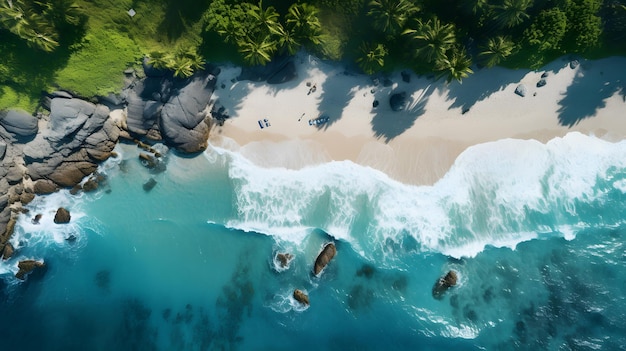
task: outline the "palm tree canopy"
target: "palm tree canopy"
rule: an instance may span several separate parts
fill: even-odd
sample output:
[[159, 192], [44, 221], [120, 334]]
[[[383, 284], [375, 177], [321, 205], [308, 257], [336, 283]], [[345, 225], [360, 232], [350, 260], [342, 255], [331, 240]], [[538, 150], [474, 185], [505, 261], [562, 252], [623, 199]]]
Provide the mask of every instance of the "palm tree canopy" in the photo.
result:
[[507, 57], [512, 54], [515, 45], [509, 37], [498, 36], [494, 38], [490, 38], [485, 46], [483, 51], [479, 54], [483, 59], [486, 67], [492, 67], [500, 63]]
[[451, 50], [451, 54], [447, 57], [443, 58], [437, 62], [436, 68], [441, 71], [441, 75], [446, 76], [446, 80], [449, 84], [453, 79], [462, 83], [462, 79], [466, 78], [474, 72], [471, 70], [472, 61], [463, 49], [459, 49], [455, 47], [455, 48]]
[[520, 24], [530, 16], [527, 13], [527, 9], [533, 4], [533, 0], [504, 0], [502, 5], [496, 7], [497, 13], [495, 18], [497, 22], [503, 27], [511, 28], [516, 26]]
[[444, 57], [447, 50], [453, 46], [456, 42], [456, 38], [454, 25], [450, 24], [443, 24], [439, 19], [435, 18], [425, 23], [418, 23], [419, 28], [415, 30], [411, 29], [405, 30], [404, 34], [410, 34], [417, 45], [416, 54], [424, 58], [429, 62], [435, 62], [439, 59]]
[[398, 33], [403, 29], [406, 22], [411, 15], [418, 11], [418, 7], [409, 0], [372, 0], [369, 4], [370, 8], [368, 15], [374, 18], [374, 26], [381, 31], [390, 35], [394, 35]]

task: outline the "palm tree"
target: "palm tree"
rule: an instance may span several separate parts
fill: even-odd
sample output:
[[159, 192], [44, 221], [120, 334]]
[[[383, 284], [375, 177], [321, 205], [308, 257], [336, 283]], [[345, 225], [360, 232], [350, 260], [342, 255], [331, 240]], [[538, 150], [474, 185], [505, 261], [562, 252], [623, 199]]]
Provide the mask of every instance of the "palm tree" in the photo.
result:
[[362, 56], [357, 59], [357, 62], [360, 68], [367, 74], [372, 74], [381, 69], [384, 65], [384, 59], [388, 52], [383, 44], [374, 44], [362, 43], [360, 49]]
[[262, 0], [260, 0], [258, 5], [251, 5], [248, 13], [252, 19], [253, 23], [253, 28], [257, 28], [260, 32], [266, 35], [270, 33], [279, 23], [278, 21], [279, 15], [275, 10], [274, 7], [269, 7], [263, 10]]
[[276, 43], [272, 41], [267, 37], [252, 39], [247, 37], [238, 42], [238, 48], [243, 57], [246, 62], [252, 65], [264, 65], [269, 62], [276, 48]]
[[511, 28], [520, 24], [530, 16], [527, 14], [527, 10], [532, 4], [534, 0], [504, 0], [502, 5], [494, 7], [497, 12], [495, 18], [496, 22], [502, 27]]
[[0, 25], [11, 32], [21, 37], [22, 34], [26, 28], [28, 28], [29, 24], [21, 8], [14, 6], [12, 2], [7, 1], [2, 3], [0, 7]]
[[488, 6], [489, 4], [489, 0], [465, 0], [462, 4], [461, 6], [467, 11], [474, 15], [482, 13]]
[[289, 53], [290, 55], [294, 55], [298, 51], [301, 46], [301, 44], [295, 36], [292, 30], [285, 29], [282, 25], [278, 24], [271, 32], [277, 37], [277, 43], [280, 49], [285, 52]]
[[171, 54], [167, 54], [163, 52], [158, 51], [154, 51], [147, 55], [149, 64], [156, 69], [168, 69], [173, 66], [173, 61], [172, 63], [173, 58]]
[[498, 64], [508, 57], [512, 52], [515, 46], [509, 37], [498, 36], [494, 38], [490, 38], [485, 46], [483, 51], [478, 55], [483, 58], [482, 61], [486, 67], [492, 67]]
[[436, 68], [442, 76], [446, 76], [446, 81], [449, 83], [454, 80], [461, 82], [463, 78], [467, 78], [473, 72], [471, 68], [472, 63], [471, 59], [466, 53], [464, 49], [459, 49], [455, 47], [450, 52], [448, 57], [445, 57], [437, 61]]
[[442, 24], [437, 17], [425, 23], [418, 22], [418, 29], [408, 29], [403, 32], [403, 34], [410, 34], [417, 46], [416, 55], [422, 57], [426, 60], [431, 63], [435, 62], [440, 59], [444, 58], [446, 51], [452, 47], [456, 42], [455, 30], [453, 24]]
[[321, 42], [321, 23], [318, 17], [318, 10], [315, 6], [305, 3], [294, 3], [289, 9], [285, 17], [288, 29], [294, 33], [294, 37], [302, 43], [306, 41], [318, 46]]
[[408, 0], [373, 0], [369, 3], [370, 9], [367, 14], [374, 18], [374, 23], [375, 28], [392, 37], [399, 33], [403, 29], [406, 22], [410, 16], [419, 10], [418, 7]]

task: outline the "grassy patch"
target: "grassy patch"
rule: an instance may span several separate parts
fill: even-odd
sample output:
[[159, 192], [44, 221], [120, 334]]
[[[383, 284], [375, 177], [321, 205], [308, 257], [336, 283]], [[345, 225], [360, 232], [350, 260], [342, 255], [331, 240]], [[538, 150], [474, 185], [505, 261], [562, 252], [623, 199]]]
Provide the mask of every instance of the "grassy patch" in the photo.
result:
[[82, 96], [106, 95], [111, 92], [119, 91], [123, 84], [123, 71], [131, 65], [137, 63], [141, 57], [141, 52], [132, 40], [121, 34], [110, 30], [106, 31], [95, 31], [90, 30], [76, 51], [72, 53], [66, 66], [57, 73], [56, 84], [64, 89], [70, 90]]
[[32, 95], [24, 92], [19, 92], [7, 85], [2, 85], [4, 86], [0, 86], [0, 110], [11, 109], [21, 109], [30, 112], [34, 111], [39, 101], [39, 94]]

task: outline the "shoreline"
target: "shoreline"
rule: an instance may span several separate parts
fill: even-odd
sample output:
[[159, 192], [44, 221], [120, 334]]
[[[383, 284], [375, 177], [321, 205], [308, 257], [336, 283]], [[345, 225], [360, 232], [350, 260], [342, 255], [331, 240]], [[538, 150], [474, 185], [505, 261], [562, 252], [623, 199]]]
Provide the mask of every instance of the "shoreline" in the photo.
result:
[[[385, 87], [381, 76], [377, 85], [369, 76], [347, 72], [339, 65], [326, 63], [308, 55], [300, 54], [294, 59], [298, 75], [296, 80], [279, 85], [234, 80], [240, 70], [235, 67], [225, 67], [219, 77], [212, 99], [225, 108], [230, 117], [220, 126], [213, 127], [209, 139], [211, 145], [239, 152], [259, 166], [296, 169], [334, 160], [347, 160], [382, 171], [400, 182], [418, 185], [433, 184], [449, 170], [459, 154], [472, 145], [509, 138], [538, 140], [544, 143], [575, 131], [613, 141], [626, 139], [626, 123], [621, 119], [626, 111], [625, 88], [626, 74], [618, 69], [626, 63], [626, 58], [614, 57], [593, 61], [581, 60], [577, 66], [562, 58], [536, 71], [495, 68], [479, 70], [460, 84], [456, 81], [450, 84], [410, 74], [410, 83], [402, 79], [406, 72], [396, 72], [388, 77], [390, 85]], [[389, 102], [390, 95], [405, 92], [407, 99], [404, 111], [392, 111]], [[328, 122], [318, 125], [308, 125], [309, 118], [328, 115]], [[525, 98], [515, 94], [518, 84], [526, 85], [527, 92]], [[545, 86], [535, 86], [546, 71]], [[266, 120], [269, 125], [261, 129], [258, 123]], [[373, 108], [373, 101], [378, 99], [379, 105]]]

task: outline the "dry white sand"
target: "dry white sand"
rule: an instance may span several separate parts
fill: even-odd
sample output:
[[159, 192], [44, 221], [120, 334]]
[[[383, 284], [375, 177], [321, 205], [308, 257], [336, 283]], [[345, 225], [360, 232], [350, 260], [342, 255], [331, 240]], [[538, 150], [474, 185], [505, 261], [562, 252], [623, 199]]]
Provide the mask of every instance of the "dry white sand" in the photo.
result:
[[[418, 77], [413, 72], [409, 83], [403, 82], [400, 72], [388, 76], [391, 85], [376, 84], [370, 76], [347, 72], [341, 65], [327, 63], [302, 53], [296, 59], [298, 80], [278, 85], [235, 80], [241, 70], [235, 67], [223, 67], [214, 96], [231, 117], [223, 125], [213, 128], [210, 140], [212, 145], [239, 152], [260, 166], [297, 168], [334, 160], [348, 160], [383, 171], [395, 179], [408, 184], [431, 184], [445, 174], [459, 154], [470, 145], [507, 138], [534, 139], [544, 142], [572, 131], [577, 131], [615, 141], [626, 138], [626, 57], [616, 57], [593, 61], [581, 60], [578, 67], [571, 69], [568, 60], [560, 59], [537, 71], [496, 68], [479, 70], [459, 84]], [[389, 104], [390, 95], [405, 91], [408, 99], [405, 111], [393, 112]], [[330, 121], [320, 125], [310, 125], [308, 120], [327, 115]], [[527, 87], [527, 95], [522, 98], [513, 92], [520, 83]], [[544, 71], [548, 73], [545, 87], [535, 86]], [[268, 119], [269, 125], [261, 129], [258, 121]], [[379, 100], [379, 107], [373, 108], [373, 100]], [[310, 88], [307, 82], [317, 89], [309, 94]]]

